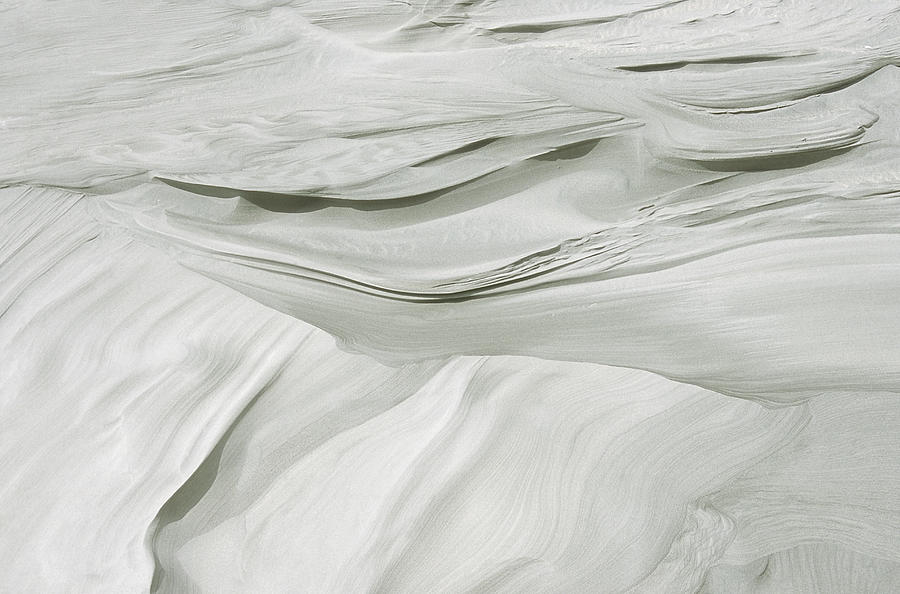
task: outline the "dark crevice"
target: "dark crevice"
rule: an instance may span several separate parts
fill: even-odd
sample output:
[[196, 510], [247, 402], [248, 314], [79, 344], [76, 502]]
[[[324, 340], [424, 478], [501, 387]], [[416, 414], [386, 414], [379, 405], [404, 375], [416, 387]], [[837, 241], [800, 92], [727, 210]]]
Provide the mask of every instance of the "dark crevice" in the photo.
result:
[[738, 56], [734, 57], [711, 58], [707, 59], [664, 62], [630, 66], [620, 66], [616, 68], [619, 70], [644, 73], [653, 72], [670, 71], [680, 69], [690, 65], [740, 65], [781, 60], [787, 56]]
[[430, 202], [453, 190], [489, 175], [485, 174], [437, 190], [413, 195], [393, 198], [371, 199], [334, 198], [309, 195], [303, 195], [247, 190], [210, 185], [183, 182], [157, 177], [159, 181], [177, 189], [199, 195], [226, 199], [238, 197], [265, 210], [283, 213], [307, 213], [329, 208], [347, 208], [360, 211], [378, 211], [409, 208]]
[[581, 19], [569, 21], [554, 22], [514, 24], [492, 27], [488, 29], [494, 33], [545, 33], [564, 28], [602, 24], [618, 20], [616, 16], [591, 19]]
[[799, 168], [841, 155], [860, 145], [862, 143], [847, 147], [835, 149], [822, 149], [775, 155], [743, 158], [707, 160], [694, 160], [697, 164], [708, 170], [720, 172], [737, 171], [762, 171]]
[[530, 158], [531, 160], [544, 161], [573, 160], [585, 156], [593, 150], [601, 141], [601, 139], [593, 139], [564, 146]]
[[499, 139], [497, 138], [486, 138], [481, 140], [469, 143], [455, 149], [445, 152], [417, 163], [411, 166], [415, 168], [434, 164], [442, 161], [450, 157], [462, 155], [476, 151], [489, 145]]

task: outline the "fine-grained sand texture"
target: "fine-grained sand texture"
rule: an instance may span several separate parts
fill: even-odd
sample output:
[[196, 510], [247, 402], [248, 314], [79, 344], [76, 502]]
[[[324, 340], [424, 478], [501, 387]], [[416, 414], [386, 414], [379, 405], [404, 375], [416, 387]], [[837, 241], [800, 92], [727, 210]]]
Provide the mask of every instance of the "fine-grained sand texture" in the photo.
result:
[[423, 593], [896, 593], [900, 584], [900, 2], [817, 0], [228, 0], [176, 2], [0, 0], [0, 326], [0, 593], [418, 594]]

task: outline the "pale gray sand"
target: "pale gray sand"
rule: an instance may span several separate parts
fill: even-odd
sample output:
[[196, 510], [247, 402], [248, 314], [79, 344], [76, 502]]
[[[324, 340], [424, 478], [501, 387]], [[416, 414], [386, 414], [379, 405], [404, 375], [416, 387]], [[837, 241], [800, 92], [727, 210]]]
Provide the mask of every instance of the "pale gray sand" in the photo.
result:
[[572, 0], [236, 2], [8, 2], [0, 8], [0, 280], [0, 470], [0, 592], [328, 593], [519, 592], [892, 593], [900, 589], [900, 5], [895, 2]]

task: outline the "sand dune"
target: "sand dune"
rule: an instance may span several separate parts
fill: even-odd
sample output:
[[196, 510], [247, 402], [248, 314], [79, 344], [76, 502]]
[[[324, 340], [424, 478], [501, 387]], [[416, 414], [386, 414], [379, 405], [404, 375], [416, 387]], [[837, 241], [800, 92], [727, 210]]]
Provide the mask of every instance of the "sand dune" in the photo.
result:
[[149, 4], [104, 2], [0, 2], [0, 133], [0, 467], [6, 477], [0, 490], [0, 592], [416, 593], [421, 592], [896, 592], [900, 586], [900, 298], [900, 9], [896, 2], [737, 0], [230, 1]]

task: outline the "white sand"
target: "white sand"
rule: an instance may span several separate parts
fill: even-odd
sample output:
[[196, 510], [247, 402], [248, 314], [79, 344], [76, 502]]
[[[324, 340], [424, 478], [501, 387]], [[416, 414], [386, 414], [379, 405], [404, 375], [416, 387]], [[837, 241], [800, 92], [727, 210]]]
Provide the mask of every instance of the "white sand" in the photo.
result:
[[900, 591], [900, 57], [900, 8], [895, 1], [519, 0], [142, 3], [34, 0], [0, 4], [0, 338], [0, 593], [327, 593], [518, 592], [890, 593]]

